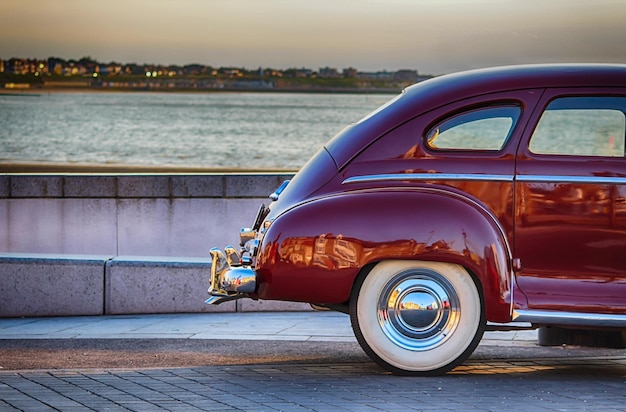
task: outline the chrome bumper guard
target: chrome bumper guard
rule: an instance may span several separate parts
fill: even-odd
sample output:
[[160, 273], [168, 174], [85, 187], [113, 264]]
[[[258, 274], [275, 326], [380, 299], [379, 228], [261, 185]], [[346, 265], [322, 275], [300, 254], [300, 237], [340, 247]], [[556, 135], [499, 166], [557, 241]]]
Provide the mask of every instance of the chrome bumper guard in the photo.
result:
[[223, 251], [217, 248], [211, 248], [210, 253], [212, 259], [210, 285], [208, 292], [211, 297], [204, 302], [207, 304], [218, 304], [228, 301], [247, 297], [256, 290], [256, 274], [253, 268], [253, 259], [257, 253], [260, 242], [257, 236], [263, 220], [270, 211], [263, 203], [259, 209], [253, 228], [241, 228], [240, 237], [241, 252], [237, 252], [233, 246], [227, 246]]
[[217, 248], [212, 248], [210, 252], [212, 260], [211, 265], [211, 273], [210, 286], [208, 290], [210, 297], [204, 302], [207, 304], [219, 304], [228, 301], [242, 298], [255, 291], [256, 285], [256, 274], [248, 262], [242, 263], [242, 256], [231, 246], [227, 246], [224, 251]]

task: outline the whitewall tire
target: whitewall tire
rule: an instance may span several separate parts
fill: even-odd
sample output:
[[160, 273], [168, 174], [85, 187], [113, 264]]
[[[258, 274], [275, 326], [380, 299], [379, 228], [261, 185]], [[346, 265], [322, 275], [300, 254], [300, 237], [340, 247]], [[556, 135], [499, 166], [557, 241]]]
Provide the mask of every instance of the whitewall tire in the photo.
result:
[[368, 274], [357, 279], [352, 294], [350, 304], [350, 316], [355, 336], [366, 353], [380, 365], [397, 374], [428, 375], [445, 373], [464, 361], [474, 350], [482, 337], [485, 325], [484, 313], [479, 291], [473, 279], [462, 266], [447, 263], [415, 261], [390, 261], [379, 262]]

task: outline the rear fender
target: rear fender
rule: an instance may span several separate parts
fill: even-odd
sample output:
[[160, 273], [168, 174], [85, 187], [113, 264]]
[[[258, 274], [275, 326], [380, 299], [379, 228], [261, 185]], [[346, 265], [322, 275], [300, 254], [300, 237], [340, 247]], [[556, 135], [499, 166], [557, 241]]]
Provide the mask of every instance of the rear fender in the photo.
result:
[[509, 247], [497, 222], [488, 211], [470, 199], [441, 189], [429, 188], [404, 189], [359, 190], [321, 198], [296, 206], [277, 217], [267, 230], [260, 247], [256, 265], [259, 298], [308, 302], [320, 304], [340, 304], [348, 301], [353, 284], [360, 271], [369, 264], [391, 259], [435, 261], [459, 264], [473, 274], [483, 293], [487, 319], [496, 322], [510, 321], [511, 258]]

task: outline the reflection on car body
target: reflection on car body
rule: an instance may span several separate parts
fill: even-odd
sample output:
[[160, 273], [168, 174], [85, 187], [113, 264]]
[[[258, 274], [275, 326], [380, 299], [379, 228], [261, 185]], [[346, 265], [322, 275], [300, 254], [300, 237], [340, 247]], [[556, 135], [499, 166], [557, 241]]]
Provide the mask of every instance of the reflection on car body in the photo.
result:
[[478, 70], [443, 76], [410, 86], [397, 98], [335, 136], [287, 183], [271, 196], [272, 204], [261, 208], [252, 228], [242, 230], [242, 253], [212, 249], [213, 264], [208, 304], [245, 297], [305, 302], [349, 313], [356, 337], [367, 354], [391, 372], [407, 374], [442, 374], [464, 361], [478, 345], [487, 323], [529, 322], [536, 326], [550, 325], [620, 330], [626, 329], [626, 163], [626, 65], [532, 65]]

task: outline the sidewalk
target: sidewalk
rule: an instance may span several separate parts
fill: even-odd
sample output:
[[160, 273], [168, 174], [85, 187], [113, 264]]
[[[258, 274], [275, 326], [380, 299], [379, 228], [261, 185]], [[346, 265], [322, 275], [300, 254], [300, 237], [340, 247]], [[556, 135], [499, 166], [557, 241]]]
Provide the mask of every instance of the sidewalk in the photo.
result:
[[[243, 313], [168, 314], [67, 317], [33, 318], [10, 318], [0, 319], [0, 339], [102, 339], [106, 338], [125, 339], [195, 339], [300, 341], [355, 342], [348, 315], [334, 312], [249, 312]], [[508, 332], [486, 332], [480, 345], [534, 345], [537, 341], [537, 333], [534, 329]]]

